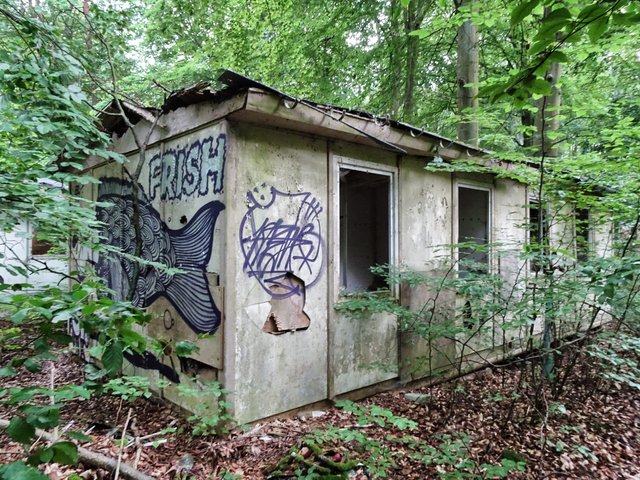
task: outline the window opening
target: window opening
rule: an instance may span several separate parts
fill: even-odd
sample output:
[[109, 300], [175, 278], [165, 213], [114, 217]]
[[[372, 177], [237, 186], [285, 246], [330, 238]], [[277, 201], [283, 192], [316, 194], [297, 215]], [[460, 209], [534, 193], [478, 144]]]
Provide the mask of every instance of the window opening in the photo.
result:
[[489, 258], [488, 246], [489, 240], [489, 191], [474, 188], [458, 187], [458, 243], [461, 244], [459, 248], [459, 272], [461, 276], [471, 272], [476, 273], [484, 273], [488, 272]]
[[591, 238], [590, 220], [589, 211], [586, 209], [576, 209], [575, 214], [576, 249], [576, 254], [578, 262], [584, 262], [589, 259]]
[[391, 176], [350, 169], [341, 169], [339, 197], [340, 201], [340, 276], [342, 289], [348, 292], [373, 291], [388, 288], [382, 276], [372, 274], [370, 268], [375, 265], [388, 264], [390, 260], [390, 225], [391, 211], [390, 204]]
[[[529, 223], [528, 227], [529, 235], [529, 245], [535, 257], [530, 261], [530, 267], [532, 271], [537, 272], [542, 269], [544, 262], [544, 256], [549, 254], [548, 243], [549, 228], [548, 217], [545, 209], [538, 200], [530, 200], [529, 205]], [[542, 231], [540, 231], [540, 217], [542, 214]]]
[[31, 255], [34, 256], [41, 255], [45, 255], [49, 253], [53, 246], [50, 242], [37, 238], [37, 232], [33, 230], [33, 235], [31, 241]]

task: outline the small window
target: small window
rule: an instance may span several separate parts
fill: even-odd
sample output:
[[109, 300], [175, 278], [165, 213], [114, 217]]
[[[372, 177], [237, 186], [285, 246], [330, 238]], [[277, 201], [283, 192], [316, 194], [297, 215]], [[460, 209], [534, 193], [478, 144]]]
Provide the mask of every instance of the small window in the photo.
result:
[[529, 221], [528, 225], [529, 239], [529, 244], [532, 250], [532, 253], [536, 254], [536, 258], [532, 259], [530, 263], [530, 267], [532, 271], [536, 272], [541, 270], [544, 261], [543, 256], [549, 254], [548, 243], [549, 228], [548, 217], [545, 209], [538, 200], [531, 200], [529, 203]]
[[489, 261], [489, 254], [488, 249], [490, 222], [489, 211], [490, 203], [488, 190], [468, 187], [458, 187], [458, 243], [462, 245], [459, 248], [459, 271], [462, 276], [468, 272], [480, 273], [488, 271]]
[[37, 232], [33, 231], [33, 236], [31, 240], [31, 255], [33, 256], [42, 255], [47, 255], [52, 248], [52, 244], [48, 241], [37, 238]]
[[390, 204], [391, 176], [350, 169], [340, 169], [340, 278], [342, 290], [349, 292], [372, 291], [388, 288], [382, 276], [372, 274], [370, 268], [375, 265], [388, 264], [390, 260], [390, 225], [391, 211]]
[[590, 255], [591, 236], [590, 219], [589, 211], [586, 209], [576, 209], [575, 214], [576, 249], [576, 254], [578, 262], [584, 262], [588, 260]]

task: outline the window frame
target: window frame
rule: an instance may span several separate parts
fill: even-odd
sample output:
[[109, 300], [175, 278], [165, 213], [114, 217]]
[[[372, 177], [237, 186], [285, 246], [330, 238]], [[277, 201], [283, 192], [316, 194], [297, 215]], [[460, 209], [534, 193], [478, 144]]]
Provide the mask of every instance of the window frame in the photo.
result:
[[[526, 220], [527, 240], [527, 245], [532, 245], [531, 238], [531, 213], [532, 205], [537, 204], [539, 212], [542, 212], [543, 218], [543, 223], [546, 230], [546, 236], [548, 244], [546, 245], [545, 252], [546, 256], [550, 254], [551, 236], [551, 213], [548, 205], [547, 205], [536, 195], [529, 195], [527, 202]], [[534, 261], [530, 259], [528, 262], [528, 271], [534, 273], [542, 271], [542, 267], [535, 265]], [[540, 237], [540, 232], [538, 233], [539, 240], [543, 240]]]
[[459, 275], [460, 271], [460, 252], [458, 246], [460, 242], [459, 220], [460, 218], [460, 188], [484, 191], [488, 193], [487, 218], [487, 243], [488, 247], [487, 254], [487, 273], [492, 275], [496, 270], [494, 263], [495, 258], [492, 245], [494, 238], [494, 185], [484, 182], [465, 179], [456, 179], [453, 183], [453, 190], [454, 206], [452, 216], [452, 245], [453, 243], [452, 259], [455, 263], [455, 270]]
[[[594, 234], [592, 218], [592, 211], [588, 208], [579, 208], [576, 206], [573, 213], [574, 241], [575, 256], [577, 263], [583, 263], [588, 261], [594, 255]], [[579, 226], [577, 222], [585, 222], [585, 220], [579, 218], [579, 212], [582, 213], [582, 212], [586, 213], [586, 224]], [[584, 242], [579, 242], [579, 230], [587, 234]]]
[[26, 257], [29, 259], [33, 258], [50, 257], [52, 253], [50, 253], [53, 248], [53, 244], [50, 242], [36, 238], [37, 236], [37, 231], [33, 227], [32, 223], [28, 221], [27, 229], [28, 237]]
[[[336, 241], [337, 262], [336, 277], [339, 295], [363, 293], [360, 291], [348, 292], [343, 283], [343, 247], [341, 239], [341, 221], [340, 216], [341, 208], [340, 185], [340, 175], [342, 170], [357, 171], [387, 177], [389, 181], [388, 203], [389, 211], [388, 231], [389, 264], [394, 265], [398, 263], [399, 231], [398, 219], [399, 205], [398, 168], [394, 166], [338, 156], [334, 172], [336, 177], [334, 197], [335, 201], [336, 223], [335, 221], [336, 231], [334, 237]], [[388, 292], [396, 298], [400, 295], [398, 286], [393, 286]]]

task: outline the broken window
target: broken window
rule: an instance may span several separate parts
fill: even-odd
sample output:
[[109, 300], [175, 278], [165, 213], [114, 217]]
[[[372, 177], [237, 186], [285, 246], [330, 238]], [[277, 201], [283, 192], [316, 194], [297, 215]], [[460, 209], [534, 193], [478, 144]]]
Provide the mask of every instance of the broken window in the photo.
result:
[[31, 255], [34, 256], [41, 255], [45, 255], [49, 253], [53, 246], [50, 242], [37, 237], [37, 232], [33, 231], [33, 236], [31, 240]]
[[477, 188], [459, 186], [458, 191], [458, 230], [459, 256], [459, 272], [463, 276], [468, 272], [480, 273], [488, 271], [489, 259], [488, 245], [489, 239], [490, 218], [489, 213], [490, 203], [489, 190]]
[[544, 260], [544, 255], [548, 255], [548, 244], [549, 226], [546, 208], [542, 207], [540, 201], [536, 200], [530, 200], [529, 205], [529, 221], [528, 225], [529, 237], [529, 245], [534, 256], [530, 263], [530, 267], [532, 271], [536, 272], [541, 270]]
[[585, 209], [575, 209], [575, 223], [576, 245], [576, 254], [578, 262], [584, 262], [588, 260], [590, 255], [591, 234], [589, 210]]
[[342, 289], [348, 292], [373, 291], [388, 288], [384, 278], [371, 272], [371, 266], [390, 263], [390, 228], [391, 208], [390, 203], [391, 175], [351, 169], [340, 169], [340, 276]]

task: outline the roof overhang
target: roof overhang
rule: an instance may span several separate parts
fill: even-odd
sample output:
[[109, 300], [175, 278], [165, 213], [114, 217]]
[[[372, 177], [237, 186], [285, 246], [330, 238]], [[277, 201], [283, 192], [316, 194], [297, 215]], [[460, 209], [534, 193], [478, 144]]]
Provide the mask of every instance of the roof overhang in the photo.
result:
[[[279, 128], [381, 148], [399, 154], [433, 158], [438, 156], [447, 161], [465, 158], [485, 158], [490, 152], [435, 134], [402, 122], [376, 116], [367, 112], [328, 105], [297, 98], [232, 71], [226, 70], [218, 78], [217, 89], [209, 83], [201, 82], [184, 89], [172, 92], [160, 108], [145, 107], [130, 101], [114, 100], [99, 113], [99, 119], [104, 130], [119, 136], [142, 120], [163, 128], [172, 136], [183, 132], [173, 128], [168, 117], [176, 110], [209, 101], [220, 114], [217, 118], [228, 118], [229, 120]], [[196, 126], [182, 127], [185, 131]]]

